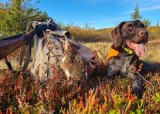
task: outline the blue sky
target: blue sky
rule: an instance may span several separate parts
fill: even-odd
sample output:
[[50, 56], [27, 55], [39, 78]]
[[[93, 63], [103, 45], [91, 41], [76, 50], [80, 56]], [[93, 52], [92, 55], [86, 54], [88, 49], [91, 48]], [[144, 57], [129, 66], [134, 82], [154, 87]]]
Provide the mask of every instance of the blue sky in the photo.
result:
[[[35, 7], [39, 7], [42, 11], [46, 11], [50, 17], [51, 17], [57, 21], [61, 22], [65, 24], [69, 24], [74, 23], [74, 24], [82, 27], [88, 22], [90, 26], [95, 28], [96, 29], [112, 27], [116, 26], [118, 24], [123, 21], [130, 20], [131, 14], [134, 10], [136, 6], [137, 2], [139, 5], [140, 13], [142, 17], [148, 19], [152, 22], [151, 25], [156, 25], [159, 19], [160, 22], [160, 0], [40, 0], [40, 2], [37, 6], [36, 4]], [[7, 1], [5, 0], [0, 0], [1, 1]]]
[[130, 16], [132, 12], [133, 12], [135, 8], [137, 3], [139, 4], [140, 14], [145, 18], [150, 20], [152, 25], [156, 25], [158, 21], [159, 19], [160, 21], [160, 0], [41, 0], [41, 1], [38, 6], [41, 10], [46, 11], [50, 17], [65, 24], [69, 24], [74, 23], [75, 25], [84, 26], [87, 22], [91, 26], [97, 29], [109, 27], [113, 27], [115, 26], [122, 21], [130, 20]]

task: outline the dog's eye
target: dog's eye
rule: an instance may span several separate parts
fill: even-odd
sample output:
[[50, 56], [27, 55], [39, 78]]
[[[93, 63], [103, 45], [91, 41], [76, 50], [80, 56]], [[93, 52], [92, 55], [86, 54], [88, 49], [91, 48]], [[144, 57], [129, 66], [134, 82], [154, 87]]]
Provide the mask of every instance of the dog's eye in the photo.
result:
[[133, 24], [132, 26], [131, 24], [127, 26], [127, 29], [130, 33], [133, 29]]

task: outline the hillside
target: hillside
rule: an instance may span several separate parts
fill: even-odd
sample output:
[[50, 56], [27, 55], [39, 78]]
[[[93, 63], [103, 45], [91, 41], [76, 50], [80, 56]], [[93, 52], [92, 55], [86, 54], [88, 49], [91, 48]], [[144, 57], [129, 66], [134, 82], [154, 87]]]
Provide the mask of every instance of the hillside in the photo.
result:
[[[112, 32], [113, 28], [105, 28], [96, 30], [92, 29], [94, 30], [88, 30], [77, 27], [71, 26], [65, 30], [71, 31], [70, 32], [71, 34], [73, 39], [78, 40], [76, 41], [87, 42], [102, 42], [100, 41], [110, 42], [111, 40], [111, 30]], [[148, 28], [149, 34], [149, 41], [154, 40], [159, 40], [160, 32], [160, 27], [150, 27]]]

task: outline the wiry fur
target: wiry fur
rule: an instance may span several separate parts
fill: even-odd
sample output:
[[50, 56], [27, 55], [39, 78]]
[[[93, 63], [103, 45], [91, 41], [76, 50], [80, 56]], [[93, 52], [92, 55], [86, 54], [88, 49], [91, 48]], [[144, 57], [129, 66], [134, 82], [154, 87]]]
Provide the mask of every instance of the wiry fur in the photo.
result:
[[[124, 22], [120, 23], [112, 32], [112, 38], [113, 42], [112, 49], [113, 49], [119, 52], [120, 53], [116, 56], [112, 57], [107, 61], [106, 72], [106, 78], [109, 79], [109, 78], [113, 79], [116, 75], [120, 75], [124, 77], [126, 76], [130, 78], [131, 80], [132, 92], [136, 94], [138, 97], [142, 97], [143, 91], [143, 80], [141, 76], [139, 74], [143, 75], [145, 71], [151, 71], [154, 69], [152, 65], [146, 63], [139, 60], [139, 58], [135, 53], [131, 54], [127, 53], [124, 49], [123, 47], [125, 47], [129, 48], [126, 43], [126, 40], [130, 40], [130, 41], [138, 44], [139, 43], [147, 43], [148, 39], [148, 32], [144, 26], [143, 23], [137, 20], [136, 21], [132, 21]], [[141, 36], [137, 35], [139, 31], [144, 31], [144, 36]], [[141, 64], [143, 64], [142, 68], [140, 68], [141, 66]], [[132, 29], [130, 29], [130, 27], [131, 25]]]

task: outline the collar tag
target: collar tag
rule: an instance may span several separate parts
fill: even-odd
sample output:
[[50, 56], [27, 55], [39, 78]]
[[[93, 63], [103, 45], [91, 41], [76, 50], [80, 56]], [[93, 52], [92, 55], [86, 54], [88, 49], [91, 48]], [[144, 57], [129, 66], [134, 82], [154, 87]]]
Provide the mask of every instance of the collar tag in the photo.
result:
[[135, 52], [130, 49], [123, 47], [124, 50], [129, 54], [133, 54]]

